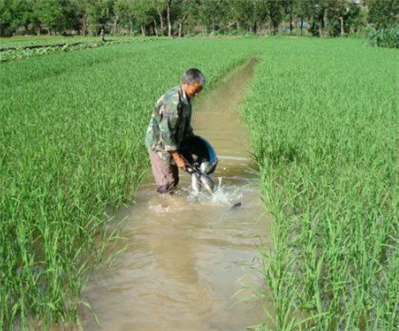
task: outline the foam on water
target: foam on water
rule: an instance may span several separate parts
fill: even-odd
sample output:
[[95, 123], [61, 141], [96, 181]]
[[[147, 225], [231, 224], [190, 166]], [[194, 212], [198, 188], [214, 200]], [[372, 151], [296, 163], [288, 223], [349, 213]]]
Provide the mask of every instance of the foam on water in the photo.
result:
[[245, 191], [248, 191], [249, 187], [234, 185], [223, 184], [223, 177], [217, 177], [218, 185], [216, 185], [213, 193], [203, 190], [199, 192], [195, 192], [189, 185], [185, 185], [180, 189], [175, 192], [175, 194], [156, 197], [149, 200], [149, 208], [157, 214], [166, 213], [174, 213], [186, 210], [200, 208], [211, 207], [231, 207], [241, 199]]
[[189, 201], [194, 201], [199, 203], [203, 205], [207, 205], [226, 206], [230, 207], [238, 200], [242, 198], [243, 194], [243, 186], [222, 184], [223, 180], [223, 177], [217, 177], [218, 184], [212, 194], [204, 190], [198, 193], [191, 189], [188, 198]]

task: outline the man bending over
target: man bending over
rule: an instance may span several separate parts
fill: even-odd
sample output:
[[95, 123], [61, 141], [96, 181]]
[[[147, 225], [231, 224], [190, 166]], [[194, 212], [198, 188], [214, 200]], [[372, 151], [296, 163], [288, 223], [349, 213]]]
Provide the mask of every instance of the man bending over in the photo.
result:
[[178, 168], [185, 170], [185, 163], [182, 157], [178, 152], [181, 141], [185, 138], [193, 135], [193, 130], [191, 126], [191, 120], [192, 110], [191, 99], [200, 93], [205, 83], [205, 78], [201, 71], [193, 68], [186, 71], [182, 78], [181, 84], [172, 88], [159, 98], [154, 108], [146, 134], [146, 145], [148, 149], [151, 162], [152, 172], [158, 187], [157, 190], [160, 194], [171, 193], [179, 181], [179, 177]]

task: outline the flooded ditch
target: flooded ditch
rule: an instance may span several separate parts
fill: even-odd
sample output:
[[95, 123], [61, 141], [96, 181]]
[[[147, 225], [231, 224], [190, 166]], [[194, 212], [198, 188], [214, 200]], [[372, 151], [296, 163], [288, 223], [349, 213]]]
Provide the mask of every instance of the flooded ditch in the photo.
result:
[[[101, 322], [101, 327], [92, 320], [86, 321], [85, 330], [121, 331], [125, 330], [138, 331], [177, 330], [226, 331], [243, 330], [265, 319], [260, 301], [242, 301], [256, 293], [249, 288], [238, 293], [243, 286], [261, 284], [260, 278], [254, 270], [260, 241], [267, 242], [268, 220], [262, 209], [259, 189], [256, 185], [256, 174], [251, 165], [248, 133], [239, 118], [238, 110], [251, 79], [255, 60], [238, 69], [209, 92], [194, 103], [193, 127], [196, 134], [204, 137], [214, 145], [220, 160], [214, 178], [218, 188], [213, 196], [203, 194], [196, 196], [191, 192], [189, 175], [181, 174], [180, 190], [174, 195], [163, 197], [157, 194], [155, 185], [150, 173], [135, 196], [135, 203], [121, 210], [117, 217], [126, 219], [122, 235], [129, 238], [129, 247], [118, 258], [112, 268], [98, 272], [84, 290], [83, 298], [90, 303]], [[232, 210], [231, 206], [240, 201], [241, 206]]]

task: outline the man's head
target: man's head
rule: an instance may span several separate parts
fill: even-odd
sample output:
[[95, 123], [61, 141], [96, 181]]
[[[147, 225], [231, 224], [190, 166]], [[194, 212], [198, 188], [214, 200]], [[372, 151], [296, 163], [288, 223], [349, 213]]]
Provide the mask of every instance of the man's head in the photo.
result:
[[187, 96], [191, 98], [194, 97], [201, 92], [202, 89], [205, 84], [205, 78], [201, 71], [197, 69], [193, 68], [191, 68], [186, 71], [183, 75], [182, 80], [182, 85]]

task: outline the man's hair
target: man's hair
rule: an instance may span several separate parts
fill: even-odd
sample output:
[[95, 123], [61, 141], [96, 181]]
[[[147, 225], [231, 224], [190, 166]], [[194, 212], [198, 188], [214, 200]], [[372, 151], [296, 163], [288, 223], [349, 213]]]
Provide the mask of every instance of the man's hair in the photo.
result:
[[191, 85], [196, 82], [200, 84], [202, 86], [204, 86], [206, 82], [205, 77], [202, 72], [199, 69], [193, 68], [189, 69], [183, 74], [182, 80], [182, 83], [187, 83], [190, 85]]

